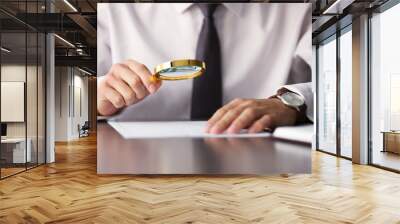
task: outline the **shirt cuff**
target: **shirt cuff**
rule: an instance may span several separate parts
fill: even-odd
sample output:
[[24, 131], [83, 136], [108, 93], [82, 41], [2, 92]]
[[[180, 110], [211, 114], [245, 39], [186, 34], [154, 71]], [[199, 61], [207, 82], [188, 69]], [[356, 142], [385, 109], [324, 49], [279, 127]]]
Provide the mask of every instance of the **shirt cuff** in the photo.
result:
[[280, 90], [283, 89], [285, 89], [295, 93], [298, 94], [304, 98], [306, 107], [306, 116], [309, 120], [313, 122], [314, 121], [313, 110], [314, 107], [313, 94], [311, 82], [307, 83], [301, 83], [289, 85], [282, 86]]

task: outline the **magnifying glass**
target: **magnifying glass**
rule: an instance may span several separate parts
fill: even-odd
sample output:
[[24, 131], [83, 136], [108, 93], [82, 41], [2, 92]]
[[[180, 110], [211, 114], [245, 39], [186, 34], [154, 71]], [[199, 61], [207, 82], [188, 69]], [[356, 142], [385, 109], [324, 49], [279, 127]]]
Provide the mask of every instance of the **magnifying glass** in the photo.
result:
[[183, 59], [181, 60], [175, 60], [163, 63], [155, 67], [154, 72], [155, 72], [151, 79], [151, 81], [155, 82], [159, 80], [167, 80], [172, 81], [190, 79], [195, 78], [203, 74], [206, 68], [206, 64], [202, 61], [191, 59]]

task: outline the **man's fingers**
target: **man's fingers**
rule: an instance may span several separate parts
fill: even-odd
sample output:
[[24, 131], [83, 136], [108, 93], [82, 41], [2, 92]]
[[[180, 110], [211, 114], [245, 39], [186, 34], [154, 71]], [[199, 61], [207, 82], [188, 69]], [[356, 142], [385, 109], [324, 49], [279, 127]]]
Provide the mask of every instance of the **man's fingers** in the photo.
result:
[[223, 117], [228, 110], [224, 107], [223, 107], [219, 109], [218, 109], [210, 119], [208, 120], [207, 125], [206, 132], [210, 132], [211, 128], [214, 126], [217, 121]]
[[125, 102], [125, 106], [131, 105], [132, 104], [136, 102], [136, 95], [134, 91], [123, 81], [116, 78], [112, 76], [110, 76], [108, 82], [108, 84], [123, 96]]
[[219, 134], [224, 132], [231, 133], [239, 133], [243, 129], [248, 129], [248, 133], [256, 133], [262, 131], [267, 128], [271, 129], [283, 125], [292, 125], [295, 123], [297, 114], [295, 110], [286, 106], [278, 99], [271, 98], [269, 99], [259, 99], [236, 101], [232, 102], [218, 111], [209, 121], [210, 128], [208, 129], [210, 133]]
[[141, 99], [146, 96], [148, 92], [141, 80], [140, 77], [127, 66], [123, 64], [114, 64], [112, 68], [112, 75], [117, 78], [122, 80], [127, 83], [130, 87], [135, 93], [137, 98]]
[[120, 94], [114, 89], [108, 86], [105, 90], [104, 93], [107, 100], [111, 102], [116, 109], [119, 109], [125, 106], [125, 102], [123, 96]]
[[273, 128], [273, 123], [271, 115], [265, 115], [252, 124], [248, 131], [250, 133], [257, 133], [262, 131], [266, 128]]
[[218, 121], [230, 110], [234, 108], [240, 104], [244, 102], [244, 100], [242, 99], [235, 99], [230, 102], [215, 112], [213, 116], [208, 120], [207, 124], [207, 128], [206, 132], [210, 132], [211, 129], [216, 123]]
[[149, 92], [152, 93], [156, 92], [161, 85], [161, 83], [160, 81], [154, 82], [151, 80], [152, 74], [148, 68], [145, 65], [133, 60], [127, 60], [125, 63], [127, 66], [139, 76], [142, 82]]
[[232, 110], [228, 110], [211, 128], [210, 131], [211, 134], [219, 134], [223, 132], [231, 125], [232, 121], [233, 121], [240, 115], [241, 111], [237, 109], [230, 109]]
[[257, 109], [253, 108], [247, 108], [235, 119], [229, 127], [227, 131], [229, 133], [239, 133], [240, 130], [250, 126], [252, 123], [260, 117], [260, 113]]
[[152, 76], [151, 72], [147, 68], [147, 67], [133, 60], [129, 60], [122, 63], [113, 64], [107, 75], [102, 78], [99, 78], [98, 83], [98, 110], [99, 114], [106, 114], [108, 115], [113, 114], [123, 107], [135, 103], [144, 98], [151, 93], [156, 92], [161, 85], [161, 81], [153, 82], [150, 80]]
[[142, 99], [143, 98], [149, 94], [147, 89], [144, 85], [141, 79], [138, 74], [137, 74], [133, 71], [127, 66], [123, 64], [116, 64], [114, 65], [113, 66], [113, 70], [112, 74], [116, 77], [126, 82], [134, 91], [138, 99]]

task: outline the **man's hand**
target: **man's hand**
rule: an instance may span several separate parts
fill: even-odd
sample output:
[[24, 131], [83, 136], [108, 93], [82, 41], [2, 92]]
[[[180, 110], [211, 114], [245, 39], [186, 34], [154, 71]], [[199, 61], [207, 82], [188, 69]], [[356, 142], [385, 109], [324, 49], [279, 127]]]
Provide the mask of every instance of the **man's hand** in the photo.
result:
[[207, 133], [218, 134], [225, 132], [230, 133], [238, 133], [242, 129], [248, 128], [249, 133], [255, 133], [263, 131], [266, 128], [274, 128], [278, 126], [293, 125], [296, 123], [297, 117], [299, 112], [297, 110], [286, 105], [276, 98], [271, 98], [267, 99], [236, 99], [219, 109], [208, 121]]
[[99, 114], [106, 116], [113, 115], [121, 109], [125, 107], [136, 103], [143, 99], [150, 94], [154, 93], [161, 87], [161, 82], [159, 81], [155, 83], [151, 82], [151, 78], [152, 74], [146, 66], [133, 60], [127, 60], [125, 62], [113, 65], [108, 73], [104, 76], [99, 78], [97, 85], [97, 109]]

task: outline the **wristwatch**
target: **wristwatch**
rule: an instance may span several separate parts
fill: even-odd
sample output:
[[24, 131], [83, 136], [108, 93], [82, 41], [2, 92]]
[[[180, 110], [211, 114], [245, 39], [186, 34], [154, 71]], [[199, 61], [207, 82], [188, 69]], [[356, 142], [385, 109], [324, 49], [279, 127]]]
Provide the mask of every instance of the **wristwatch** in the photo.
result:
[[305, 101], [303, 97], [303, 96], [300, 95], [296, 93], [290, 91], [286, 91], [284, 92], [278, 93], [275, 97], [280, 100], [283, 104], [296, 110], [297, 110], [298, 114], [297, 115], [297, 123], [301, 123], [307, 120], [306, 115], [305, 117], [306, 107]]
[[290, 91], [288, 91], [281, 94], [276, 95], [276, 97], [282, 101], [285, 105], [295, 109], [299, 112], [304, 112], [305, 106], [305, 102], [304, 98], [300, 95]]

